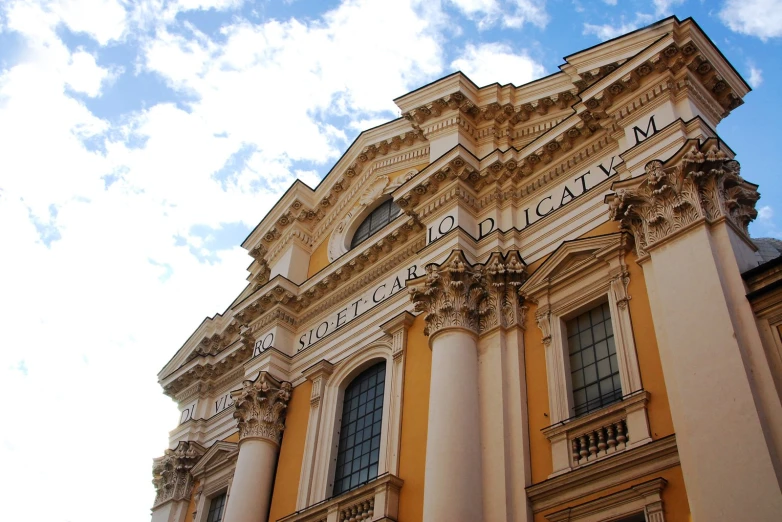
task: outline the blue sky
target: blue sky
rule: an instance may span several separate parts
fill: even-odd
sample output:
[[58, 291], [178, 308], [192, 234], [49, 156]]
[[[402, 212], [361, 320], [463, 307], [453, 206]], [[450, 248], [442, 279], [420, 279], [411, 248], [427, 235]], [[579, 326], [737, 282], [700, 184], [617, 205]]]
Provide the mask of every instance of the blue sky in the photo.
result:
[[[737, 153], [745, 178], [760, 185], [759, 218], [750, 228], [754, 236], [782, 236], [782, 187], [776, 160], [782, 111], [773, 93], [782, 91], [782, 0], [656, 0], [652, 2], [613, 0], [304, 1], [180, 0], [5, 0], [0, 3], [0, 240], [5, 247], [0, 258], [0, 311], [5, 339], [0, 348], [0, 393], [8, 399], [0, 424], [0, 463], [7, 472], [0, 477], [0, 488], [13, 500], [4, 507], [7, 519], [79, 522], [145, 520], [152, 501], [151, 458], [161, 454], [177, 418], [176, 408], [156, 384], [156, 373], [206, 315], [222, 311], [244, 285], [249, 257], [238, 245], [295, 178], [316, 185], [361, 130], [399, 116], [392, 99], [459, 68], [480, 85], [496, 81], [520, 84], [556, 71], [562, 57], [672, 14], [695, 19], [754, 89], [717, 131]], [[42, 504], [39, 491], [49, 490]]]

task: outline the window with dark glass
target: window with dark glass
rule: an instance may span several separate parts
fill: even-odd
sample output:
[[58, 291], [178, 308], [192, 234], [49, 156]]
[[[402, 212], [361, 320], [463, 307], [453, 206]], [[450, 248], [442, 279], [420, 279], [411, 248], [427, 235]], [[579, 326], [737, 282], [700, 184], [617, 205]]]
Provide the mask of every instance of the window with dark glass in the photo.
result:
[[620, 378], [613, 332], [608, 304], [604, 303], [566, 322], [574, 407], [576, 417], [585, 414], [622, 399]]
[[359, 226], [354, 235], [351, 242], [351, 249], [355, 247], [376, 233], [398, 216], [401, 210], [390, 198], [370, 213]]
[[646, 518], [643, 512], [641, 512], [625, 517], [615, 521], [616, 522], [646, 522]]
[[226, 501], [226, 494], [224, 493], [211, 499], [208, 513], [206, 522], [220, 522], [222, 519], [224, 509]]
[[379, 458], [386, 363], [382, 362], [367, 369], [354, 379], [345, 390], [339, 436], [339, 442], [333, 491], [333, 495], [338, 495], [365, 483], [377, 477]]

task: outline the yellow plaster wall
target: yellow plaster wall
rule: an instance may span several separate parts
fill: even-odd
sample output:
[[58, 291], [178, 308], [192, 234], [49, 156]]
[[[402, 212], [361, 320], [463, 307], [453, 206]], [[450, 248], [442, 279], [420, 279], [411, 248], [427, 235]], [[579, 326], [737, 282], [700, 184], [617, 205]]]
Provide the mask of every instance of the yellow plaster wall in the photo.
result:
[[428, 338], [424, 334], [424, 314], [417, 316], [408, 333], [403, 394], [403, 403], [399, 476], [405, 482], [400, 491], [399, 508], [399, 522], [417, 522], [422, 520], [425, 464], [431, 367], [431, 351], [428, 344]]
[[198, 490], [200, 483], [198, 480], [195, 480], [189, 503], [187, 512], [185, 516], [184, 522], [193, 522], [193, 513], [196, 509], [196, 493]]
[[636, 479], [615, 487], [602, 490], [597, 493], [579, 498], [575, 501], [563, 504], [545, 511], [535, 514], [534, 522], [546, 522], [545, 515], [570, 507], [574, 507], [620, 491], [625, 490], [632, 486], [660, 477], [664, 478], [668, 483], [662, 494], [665, 518], [666, 522], [690, 522], [690, 511], [680, 465], [663, 471]]
[[222, 440], [225, 442], [234, 443], [238, 443], [239, 441], [239, 433], [238, 431]]
[[307, 277], [309, 278], [324, 268], [329, 265], [328, 254], [328, 241], [330, 236], [326, 236], [318, 246], [312, 253], [310, 258]]
[[[326, 236], [319, 245], [315, 248], [310, 257], [307, 278], [311, 277], [318, 272], [329, 265], [328, 252], [328, 248], [329, 236]], [[409, 167], [404, 169], [388, 174], [389, 179], [393, 181], [400, 176], [405, 174], [412, 169]], [[428, 165], [428, 163], [423, 163], [411, 168], [414, 168], [420, 171]]]
[[[662, 438], [674, 433], [654, 329], [649, 301], [642, 269], [636, 262], [635, 252], [629, 252], [626, 257], [630, 280], [628, 292], [631, 297], [629, 304], [634, 336], [643, 386], [651, 395], [648, 411], [651, 432], [654, 439]], [[534, 319], [538, 307], [530, 302], [527, 316], [530, 320], [524, 335], [526, 355], [525, 359], [528, 401], [532, 481], [536, 483], [543, 481], [553, 472], [550, 444], [540, 430], [550, 425], [545, 356], [540, 329], [535, 326]], [[618, 222], [607, 221], [579, 237], [584, 238], [619, 232]], [[541, 258], [528, 266], [528, 273], [532, 274], [546, 260]]]
[[284, 434], [280, 450], [270, 509], [269, 521], [274, 521], [296, 511], [296, 504], [308, 422], [309, 418], [311, 389], [312, 385], [310, 381], [306, 381], [294, 388], [287, 409]]

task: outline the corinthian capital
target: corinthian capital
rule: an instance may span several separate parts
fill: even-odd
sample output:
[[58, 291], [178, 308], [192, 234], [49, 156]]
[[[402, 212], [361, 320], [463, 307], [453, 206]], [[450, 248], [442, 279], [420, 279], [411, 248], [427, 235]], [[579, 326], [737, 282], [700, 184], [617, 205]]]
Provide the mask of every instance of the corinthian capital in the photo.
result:
[[426, 267], [427, 274], [408, 283], [416, 311], [424, 312], [426, 324], [425, 333], [430, 336], [446, 328], [463, 328], [478, 334], [498, 326], [507, 327], [520, 321], [519, 299], [517, 289], [524, 279], [524, 265], [517, 251], [507, 254], [493, 253], [485, 264], [470, 265], [461, 251], [453, 251], [446, 261], [439, 265], [431, 264]]
[[193, 478], [190, 471], [205, 452], [205, 448], [194, 442], [179, 442], [175, 450], [167, 449], [163, 456], [153, 460], [153, 483], [156, 489], [156, 496], [153, 506], [157, 506], [171, 500], [185, 500], [190, 498], [193, 485]]
[[517, 291], [526, 279], [525, 266], [518, 252], [513, 250], [504, 256], [498, 252], [492, 253], [486, 263], [481, 267], [487, 296], [481, 304], [480, 325], [481, 333], [496, 327], [509, 327], [523, 324], [521, 301]]
[[235, 408], [234, 417], [238, 422], [240, 441], [249, 438], [262, 438], [279, 445], [284, 426], [285, 414], [292, 388], [291, 383], [285, 381], [279, 382], [266, 372], [261, 372], [255, 381], [245, 380], [242, 384], [242, 389], [231, 392]]
[[634, 235], [638, 256], [645, 256], [651, 248], [702, 220], [711, 223], [724, 219], [733, 225], [734, 229], [748, 236], [748, 224], [758, 216], [754, 206], [759, 198], [757, 186], [744, 180], [740, 175], [740, 165], [723, 151], [718, 140], [710, 139], [703, 143], [688, 143], [671, 158], [665, 162], [655, 160], [647, 164], [643, 175], [614, 183], [615, 193], [606, 196], [611, 218], [621, 223], [623, 229], [630, 231]]

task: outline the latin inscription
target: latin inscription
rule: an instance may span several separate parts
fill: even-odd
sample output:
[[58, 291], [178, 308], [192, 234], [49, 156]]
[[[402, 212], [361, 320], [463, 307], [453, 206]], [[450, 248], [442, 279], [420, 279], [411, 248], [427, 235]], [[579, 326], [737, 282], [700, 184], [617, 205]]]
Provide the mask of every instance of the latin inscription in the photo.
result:
[[259, 355], [264, 351], [274, 345], [274, 332], [270, 332], [262, 338], [257, 340], [254, 345], [254, 349], [252, 357], [255, 357]]
[[303, 350], [341, 328], [372, 307], [395, 295], [404, 289], [407, 281], [422, 275], [422, 271], [415, 265], [411, 265], [394, 276], [373, 287], [355, 300], [311, 328], [300, 336], [297, 352]]

